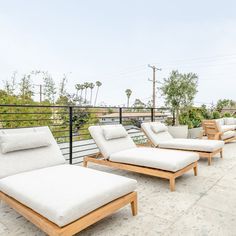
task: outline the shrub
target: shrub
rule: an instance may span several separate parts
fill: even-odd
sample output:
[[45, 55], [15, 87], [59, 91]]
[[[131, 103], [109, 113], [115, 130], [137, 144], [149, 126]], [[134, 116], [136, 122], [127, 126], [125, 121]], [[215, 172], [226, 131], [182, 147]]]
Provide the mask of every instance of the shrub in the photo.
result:
[[212, 113], [212, 117], [213, 119], [217, 119], [221, 118], [221, 116], [220, 112], [217, 111], [213, 111]]
[[188, 125], [188, 129], [200, 127], [201, 125], [202, 120], [204, 119], [202, 109], [200, 108], [196, 108], [192, 107], [185, 111], [180, 114], [180, 124], [184, 125]]
[[223, 114], [223, 117], [232, 117], [231, 113], [227, 112]]

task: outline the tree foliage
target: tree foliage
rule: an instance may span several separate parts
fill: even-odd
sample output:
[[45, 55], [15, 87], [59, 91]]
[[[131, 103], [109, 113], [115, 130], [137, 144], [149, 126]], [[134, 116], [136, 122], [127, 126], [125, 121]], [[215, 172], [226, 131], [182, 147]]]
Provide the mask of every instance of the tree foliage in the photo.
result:
[[136, 98], [133, 105], [134, 108], [143, 109], [146, 107], [146, 104], [139, 99]]
[[56, 88], [55, 83], [51, 75], [47, 72], [41, 72], [43, 75], [43, 90], [44, 100], [46, 100], [53, 104], [54, 104], [55, 100], [55, 96], [57, 92], [56, 93]]
[[129, 103], [131, 94], [132, 94], [132, 90], [130, 89], [126, 89], [125, 91], [127, 98], [127, 107], [129, 107]]
[[32, 98], [34, 94], [33, 89], [33, 87], [31, 79], [31, 74], [26, 74], [28, 75], [24, 75], [21, 79], [19, 85], [19, 94], [20, 98], [26, 102], [27, 101], [32, 101]]
[[[4, 82], [4, 90], [0, 90], [0, 104], [5, 105], [11, 104], [16, 106], [0, 106], [0, 127], [5, 128], [29, 127], [40, 126], [50, 126], [55, 138], [60, 142], [69, 142], [69, 136], [68, 132], [69, 128], [69, 110], [68, 106], [75, 105], [77, 101], [75, 94], [69, 94], [66, 90], [67, 79], [66, 75], [63, 76], [57, 90], [57, 88], [52, 76], [47, 72], [36, 70], [19, 78], [19, 90], [16, 92], [16, 74], [13, 74], [12, 78]], [[98, 120], [95, 109], [93, 112], [85, 108], [73, 108], [73, 127], [74, 141], [81, 139], [89, 138], [87, 129], [90, 124], [96, 124]], [[39, 79], [43, 80], [43, 92], [44, 96], [42, 102], [35, 101], [33, 90], [33, 83], [32, 79]], [[89, 87], [86, 88], [91, 90], [90, 99], [92, 98], [92, 91], [95, 86], [93, 83], [88, 83]], [[49, 107], [54, 104], [64, 106], [66, 107]], [[44, 107], [37, 107], [37, 105], [48, 105]], [[18, 105], [25, 105], [27, 104], [31, 106], [17, 106]], [[35, 107], [30, 105], [35, 105]]]
[[196, 94], [197, 93], [198, 77], [196, 74], [192, 73], [182, 74], [177, 71], [172, 71], [169, 77], [169, 78], [164, 79], [164, 82], [162, 87], [161, 88], [162, 93], [165, 98], [166, 105], [171, 108], [176, 118], [174, 123], [176, 124], [174, 125], [179, 125], [179, 114], [181, 110], [185, 109], [193, 104], [193, 101]]
[[223, 108], [232, 108], [236, 106], [236, 102], [232, 101], [234, 100], [226, 99], [221, 99], [219, 100], [218, 100], [216, 105], [216, 109], [218, 112], [222, 112]]

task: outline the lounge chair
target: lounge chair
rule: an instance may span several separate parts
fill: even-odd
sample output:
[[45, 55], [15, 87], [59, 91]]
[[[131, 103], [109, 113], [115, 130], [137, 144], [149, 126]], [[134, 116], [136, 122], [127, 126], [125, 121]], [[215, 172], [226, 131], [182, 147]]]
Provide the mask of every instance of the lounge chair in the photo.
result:
[[221, 140], [225, 142], [226, 143], [228, 143], [236, 140], [236, 132], [233, 125], [222, 125], [222, 119], [218, 119], [220, 120], [204, 120], [202, 123], [202, 125], [204, 129], [205, 134], [208, 138], [210, 140]]
[[171, 149], [187, 151], [193, 151], [198, 153], [200, 157], [204, 158], [208, 158], [208, 165], [211, 165], [212, 159], [212, 157], [219, 153], [222, 159], [223, 155], [223, 150], [224, 142], [222, 141], [215, 140], [191, 139], [187, 139], [173, 138], [169, 132], [168, 133], [168, 129], [164, 124], [157, 122], [148, 122], [146, 123], [142, 123], [141, 127], [143, 131], [146, 135], [152, 146], [155, 147], [167, 149]]
[[100, 152], [99, 154], [90, 156], [84, 158], [84, 166], [87, 167], [88, 162], [94, 163], [107, 166], [149, 175], [158, 177], [168, 179], [170, 183], [170, 190], [175, 191], [175, 179], [193, 168], [195, 176], [197, 175], [197, 162], [199, 158], [198, 153], [176, 151], [170, 150], [159, 149], [148, 147], [137, 147], [122, 125], [106, 125], [104, 126], [93, 126], [89, 127], [90, 134], [99, 148]]
[[23, 216], [49, 235], [54, 236], [69, 236], [79, 232], [90, 225], [102, 219], [126, 205], [130, 203], [133, 215], [137, 215], [137, 195], [135, 191], [137, 181], [131, 179], [86, 168], [79, 166], [74, 166], [66, 164], [61, 152], [48, 127], [39, 127], [37, 128], [30, 128], [7, 130], [0, 130], [0, 200], [5, 202]]

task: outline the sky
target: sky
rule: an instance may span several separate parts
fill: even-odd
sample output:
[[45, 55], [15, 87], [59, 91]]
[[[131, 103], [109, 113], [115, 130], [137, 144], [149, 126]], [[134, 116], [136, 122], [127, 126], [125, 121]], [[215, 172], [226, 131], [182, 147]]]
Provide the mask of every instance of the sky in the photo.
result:
[[[8, 80], [15, 70], [19, 76], [34, 70], [44, 70], [52, 74], [57, 84], [65, 73], [68, 78], [68, 92], [75, 92], [74, 85], [77, 83], [101, 81], [102, 85], [98, 98], [98, 104], [117, 105], [126, 104], [125, 90], [128, 88], [132, 90], [131, 105], [137, 97], [145, 102], [151, 99], [152, 93], [152, 83], [147, 80], [152, 77], [152, 71], [147, 65], [154, 65], [163, 70], [157, 72], [157, 79], [160, 83], [169, 75], [172, 70], [178, 70], [182, 73], [193, 72], [199, 76], [198, 92], [195, 99], [195, 105], [216, 103], [218, 99], [226, 98], [235, 100], [236, 76], [236, 1], [223, 0], [200, 0], [196, 1], [182, 0], [175, 1], [143, 0], [61, 0], [0, 0], [0, 87], [4, 86], [2, 80]], [[162, 106], [165, 102], [158, 88], [157, 93], [157, 106]], [[33, 81], [37, 85], [43, 81]]]

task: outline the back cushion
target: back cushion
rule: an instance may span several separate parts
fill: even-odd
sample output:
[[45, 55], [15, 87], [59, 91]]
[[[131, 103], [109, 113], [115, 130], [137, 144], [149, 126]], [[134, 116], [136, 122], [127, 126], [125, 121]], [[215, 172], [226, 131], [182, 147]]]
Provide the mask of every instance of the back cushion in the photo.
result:
[[45, 140], [49, 140], [50, 144], [51, 145], [31, 149], [14, 151], [8, 153], [4, 153], [0, 152], [0, 179], [8, 176], [23, 172], [42, 168], [61, 164], [65, 164], [65, 160], [52, 134], [48, 127], [39, 127], [35, 128], [31, 128], [9, 129], [0, 129], [0, 135], [15, 134], [23, 134], [27, 136], [27, 134], [37, 133], [37, 132], [45, 134]]
[[152, 122], [154, 123], [151, 123], [151, 128], [153, 132], [158, 134], [159, 133], [168, 131], [167, 125], [166, 127], [164, 124], [156, 122]]
[[221, 119], [216, 119], [216, 121], [218, 124], [219, 125], [225, 125], [225, 121], [222, 117]]
[[123, 126], [119, 126], [118, 125], [114, 126], [105, 126], [101, 129], [103, 129], [103, 133], [106, 140], [116, 139], [121, 138], [125, 138], [128, 134]]
[[36, 148], [49, 146], [51, 142], [47, 135], [47, 133], [43, 132], [32, 132], [32, 133], [12, 134], [0, 134], [0, 151], [4, 154], [10, 152], [22, 150], [31, 149]]
[[167, 141], [173, 139], [173, 138], [169, 132], [168, 131], [168, 130], [161, 132], [158, 133], [154, 132], [151, 126], [163, 127], [161, 123], [159, 122], [149, 122], [145, 123], [142, 123], [141, 127], [150, 140], [154, 145], [155, 146], [157, 146], [161, 143], [159, 142]]
[[235, 125], [236, 123], [236, 119], [232, 117], [228, 117], [230, 118], [224, 118], [224, 121], [225, 125]]
[[[132, 139], [130, 137], [126, 132], [127, 135], [125, 137], [107, 140], [106, 139], [103, 132], [103, 127], [105, 127], [105, 126], [90, 126], [89, 129], [89, 131], [91, 135], [98, 147], [102, 154], [103, 154], [104, 158], [108, 159], [111, 154], [121, 151], [133, 148], [137, 147], [136, 146]], [[123, 126], [121, 125], [106, 125], [106, 126], [107, 129], [116, 127], [119, 128], [123, 128]]]

